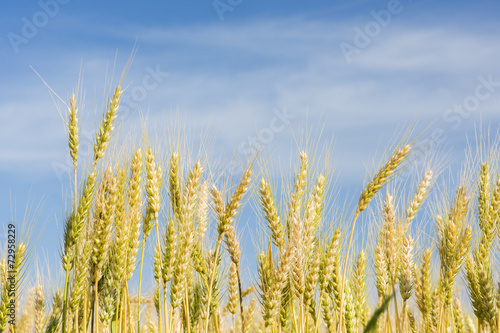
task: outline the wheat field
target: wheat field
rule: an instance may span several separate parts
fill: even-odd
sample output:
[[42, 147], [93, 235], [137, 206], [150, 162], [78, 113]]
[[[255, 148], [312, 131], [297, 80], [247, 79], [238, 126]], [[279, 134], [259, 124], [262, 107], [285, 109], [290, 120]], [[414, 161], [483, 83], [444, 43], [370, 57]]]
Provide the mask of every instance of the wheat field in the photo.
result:
[[[27, 244], [19, 241], [13, 254], [7, 250], [1, 262], [0, 332], [300, 332], [392, 332], [500, 332], [500, 280], [498, 262], [500, 223], [500, 171], [497, 147], [493, 144], [459, 175], [448, 191], [454, 195], [430, 197], [429, 192], [439, 176], [439, 170], [427, 169], [409, 194], [389, 185], [418, 157], [416, 140], [398, 143], [366, 183], [351, 211], [342, 212], [342, 227], [331, 229], [331, 218], [326, 218], [330, 203], [325, 198], [329, 190], [329, 175], [313, 169], [314, 162], [306, 150], [296, 157], [297, 171], [286, 191], [278, 191], [251, 160], [235, 185], [218, 188], [207, 174], [210, 166], [186, 158], [183, 151], [168, 151], [168, 164], [153, 153], [167, 148], [138, 143], [123, 163], [110, 150], [123, 87], [118, 85], [108, 102], [106, 111], [96, 131], [91, 166], [79, 175], [79, 103], [73, 96], [68, 103], [67, 118], [68, 146], [74, 169], [73, 178], [74, 196], [65, 220], [60, 263], [64, 273], [64, 281], [51, 295], [39, 284], [20, 289], [20, 280], [11, 285], [10, 272], [15, 270], [20, 277], [27, 269]], [[244, 284], [242, 277], [242, 251], [236, 219], [251, 195], [259, 205], [255, 218], [264, 221], [263, 246], [254, 255], [258, 267], [251, 285]], [[356, 223], [364, 214], [377, 221], [372, 245], [359, 244], [355, 238]], [[432, 232], [432, 243], [421, 249], [415, 224], [426, 206], [434, 208], [426, 232]], [[153, 293], [143, 280], [144, 260], [149, 244], [153, 249]], [[134, 274], [139, 274], [138, 290], [132, 294], [129, 283]], [[11, 288], [24, 291], [12, 296]]]

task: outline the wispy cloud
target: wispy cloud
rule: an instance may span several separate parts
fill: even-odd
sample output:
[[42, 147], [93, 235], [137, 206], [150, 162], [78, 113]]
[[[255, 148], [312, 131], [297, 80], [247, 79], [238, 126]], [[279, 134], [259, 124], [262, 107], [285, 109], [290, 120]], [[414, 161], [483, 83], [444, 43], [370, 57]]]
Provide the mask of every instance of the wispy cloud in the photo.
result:
[[[327, 130], [331, 132], [356, 125], [362, 127], [372, 123], [394, 123], [408, 121], [417, 117], [429, 120], [442, 117], [447, 107], [464, 99], [477, 84], [477, 77], [491, 75], [500, 81], [500, 73], [494, 72], [500, 51], [495, 35], [440, 26], [421, 27], [395, 22], [348, 65], [338, 45], [353, 37], [353, 26], [345, 22], [327, 22], [296, 17], [290, 19], [249, 21], [227, 24], [206, 24], [172, 28], [142, 27], [107, 28], [108, 38], [133, 41], [138, 37], [139, 50], [127, 79], [129, 92], [142, 83], [150, 68], [158, 68], [169, 74], [144, 97], [132, 104], [149, 113], [152, 122], [165, 118], [165, 114], [173, 111], [186, 114], [194, 126], [209, 122], [217, 126], [223, 142], [240, 142], [266, 124], [275, 108], [286, 108], [299, 117], [298, 124], [307, 118], [311, 120], [326, 119]], [[10, 147], [1, 149], [0, 160], [5, 171], [18, 168], [16, 161], [33, 161], [26, 168], [50, 170], [39, 154], [33, 154], [29, 142], [36, 142], [35, 148], [53, 152], [43, 156], [64, 156], [65, 145], [54, 145], [57, 140], [64, 140], [64, 131], [48, 96], [43, 85], [30, 84], [30, 88], [39, 92], [25, 95], [25, 101], [16, 105], [6, 96], [1, 106], [2, 114], [11, 114], [15, 111], [16, 117], [6, 119], [0, 123], [1, 139], [11, 141]], [[84, 86], [88, 89], [85, 103], [91, 119], [101, 105], [102, 92], [94, 87], [103, 87], [103, 70], [112, 68], [112, 59], [104, 59], [100, 43], [88, 44], [89, 52], [100, 56], [92, 60], [82, 61], [85, 72]], [[68, 71], [75, 73], [75, 61], [68, 61], [68, 55], [62, 52], [54, 58], [33, 60], [37, 68], [54, 68], [48, 63], [57, 63], [60, 70], [46, 74], [57, 86], [59, 91], [68, 90]], [[482, 104], [480, 112], [495, 116], [499, 106], [497, 94]], [[18, 97], [26, 87], [19, 84], [8, 88]], [[129, 55], [120, 50], [120, 59]], [[41, 127], [44, 118], [47, 124]]]

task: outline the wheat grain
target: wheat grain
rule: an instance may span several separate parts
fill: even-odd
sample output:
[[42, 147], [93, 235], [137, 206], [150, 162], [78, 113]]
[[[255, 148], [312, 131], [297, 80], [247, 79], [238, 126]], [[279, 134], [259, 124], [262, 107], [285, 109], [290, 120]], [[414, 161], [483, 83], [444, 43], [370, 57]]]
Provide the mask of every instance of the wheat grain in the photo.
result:
[[356, 318], [355, 307], [352, 293], [351, 288], [348, 283], [347, 287], [346, 285], [345, 294], [346, 305], [345, 312], [345, 317], [346, 329], [347, 333], [353, 333], [357, 332], [357, 327]]
[[256, 303], [255, 299], [252, 299], [249, 307], [247, 307], [244, 316], [243, 326], [242, 329], [243, 333], [249, 333], [252, 328], [255, 310], [256, 306]]
[[198, 233], [197, 237], [202, 245], [207, 229], [209, 209], [209, 197], [208, 184], [205, 180], [200, 186], [198, 197], [198, 201], [196, 214], [197, 222], [197, 233]]
[[89, 236], [87, 234], [85, 240], [82, 244], [83, 248], [79, 254], [75, 261], [76, 263], [70, 296], [69, 299], [69, 308], [72, 313], [78, 315], [78, 309], [80, 309], [83, 304], [85, 290], [88, 288], [89, 260], [93, 251], [92, 246], [92, 242]]
[[105, 330], [110, 326], [112, 318], [114, 317], [116, 310], [117, 295], [116, 288], [116, 282], [113, 277], [113, 275], [110, 271], [109, 265], [104, 272], [102, 280], [102, 289], [100, 292], [99, 303], [100, 301], [100, 309], [99, 316], [103, 326], [104, 330]]
[[265, 218], [268, 224], [274, 244], [277, 246], [281, 253], [283, 253], [285, 245], [285, 237], [282, 224], [278, 215], [276, 205], [273, 198], [270, 190], [269, 185], [263, 178], [261, 181], [260, 193], [261, 195], [261, 205], [264, 212]]
[[384, 249], [380, 243], [376, 246], [375, 255], [375, 259], [376, 283], [379, 299], [379, 305], [381, 305], [386, 296], [389, 294], [389, 281], [387, 263], [386, 257]]
[[318, 227], [317, 223], [318, 219], [316, 215], [317, 211], [317, 205], [312, 194], [308, 199], [305, 209], [303, 221], [303, 235], [302, 244], [305, 255], [306, 260], [310, 257], [313, 249], [316, 238], [317, 227]]
[[416, 302], [419, 309], [422, 315], [424, 322], [428, 320], [428, 317], [431, 311], [432, 303], [432, 298], [431, 271], [431, 263], [432, 253], [431, 249], [426, 249], [424, 253], [422, 258], [420, 270], [415, 269], [414, 275], [415, 279], [415, 292]]
[[490, 199], [491, 195], [490, 190], [490, 181], [489, 164], [484, 162], [481, 166], [481, 172], [480, 170], [478, 193], [477, 197], [478, 199], [478, 215], [479, 225], [482, 231], [490, 229], [491, 222], [490, 207]]
[[462, 310], [461, 304], [458, 298], [455, 298], [453, 302], [453, 311], [455, 326], [456, 333], [465, 333], [465, 321]]
[[500, 234], [500, 174], [498, 177], [497, 175], [497, 180], [491, 197], [490, 212], [491, 216], [492, 224], [496, 225], [498, 230], [498, 234]]
[[416, 192], [406, 211], [406, 223], [410, 222], [414, 219], [416, 214], [425, 198], [428, 192], [431, 181], [433, 174], [432, 170], [428, 170], [425, 175], [418, 187]]
[[67, 123], [68, 131], [68, 144], [70, 149], [70, 153], [72, 160], [73, 165], [76, 170], [77, 164], [79, 146], [78, 123], [78, 110], [76, 104], [76, 99], [74, 93], [70, 99], [70, 106], [68, 111], [69, 119]]
[[62, 313], [63, 303], [62, 293], [61, 290], [57, 290], [53, 297], [53, 301], [51, 314], [48, 320], [46, 329], [46, 333], [52, 333], [56, 332], [59, 325], [60, 319]]
[[[116, 199], [116, 204], [114, 220], [115, 229], [113, 247], [111, 250], [112, 269], [115, 280], [121, 282], [126, 280], [127, 248], [129, 240], [130, 226], [127, 220], [126, 211], [126, 191], [125, 187], [127, 178], [125, 169], [121, 168], [118, 172], [117, 178]], [[122, 290], [118, 290], [118, 293], [121, 294]]]
[[233, 263], [239, 268], [240, 265], [241, 251], [234, 227], [231, 223], [227, 229], [226, 233], [225, 234], [225, 239], [227, 247], [227, 250]]
[[45, 303], [42, 286], [38, 284], [36, 287], [35, 296], [34, 311], [35, 309], [34, 324], [34, 332], [36, 333], [42, 333], [45, 325], [46, 316], [45, 318]]
[[343, 325], [344, 299], [343, 292], [346, 280], [346, 273], [349, 256], [357, 219], [360, 213], [366, 209], [369, 203], [377, 192], [385, 185], [400, 165], [407, 157], [411, 150], [411, 145], [407, 145], [402, 148], [397, 150], [391, 157], [387, 163], [382, 167], [361, 193], [353, 220], [345, 258], [343, 267], [343, 271], [341, 285], [340, 319], [339, 324], [339, 329], [343, 329]]
[[476, 331], [475, 327], [474, 322], [470, 316], [468, 314], [466, 317], [466, 324], [467, 332], [472, 333], [476, 333]]
[[150, 147], [147, 152], [146, 159], [146, 166], [147, 172], [146, 183], [146, 190], [148, 202], [145, 216], [143, 222], [142, 226], [143, 230], [143, 235], [144, 239], [147, 239], [154, 225], [157, 221], [161, 203], [160, 192], [160, 182], [161, 174], [160, 170], [156, 165], [155, 158]]
[[230, 268], [229, 282], [229, 286], [228, 291], [229, 297], [227, 307], [228, 311], [234, 316], [238, 310], [239, 300], [238, 280], [237, 273], [237, 268], [235, 263], [233, 263]]
[[479, 288], [481, 296], [481, 313], [477, 316], [482, 319], [489, 324], [492, 329], [496, 326], [496, 317], [497, 317], [494, 291], [493, 282], [489, 271], [485, 271], [483, 267], [479, 266], [479, 268], [477, 275], [478, 276]]
[[386, 199], [384, 203], [384, 224], [380, 235], [382, 243], [382, 247], [385, 251], [386, 261], [389, 277], [393, 282], [396, 277], [397, 259], [398, 250], [397, 252], [397, 239], [396, 230], [394, 225], [395, 221], [395, 209], [393, 200], [393, 196], [386, 194]]
[[122, 92], [121, 85], [118, 85], [110, 101], [109, 106], [106, 111], [104, 116], [102, 122], [99, 132], [96, 136], [96, 141], [94, 145], [94, 159], [93, 170], [95, 170], [98, 160], [104, 156], [104, 152], [108, 147], [111, 134], [114, 129], [114, 122], [116, 119]]
[[469, 200], [464, 187], [458, 187], [455, 199], [448, 216], [440, 225], [440, 230], [441, 236], [438, 242], [438, 251], [440, 255], [441, 263], [441, 287], [444, 299], [447, 306], [451, 305], [451, 294], [456, 276], [462, 264], [469, 247], [470, 240], [472, 236], [472, 230], [470, 226], [463, 228], [462, 223], [468, 212], [468, 204]]
[[179, 158], [178, 153], [173, 152], [171, 156], [170, 164], [169, 181], [170, 190], [169, 193], [173, 212], [176, 219], [180, 219], [180, 212], [181, 196], [179, 180]]
[[401, 296], [404, 302], [408, 301], [412, 294], [413, 284], [412, 267], [413, 269], [413, 248], [414, 242], [410, 235], [403, 238], [403, 245], [402, 262], [399, 281], [400, 281], [400, 290]]
[[92, 255], [94, 282], [98, 281], [102, 275], [102, 269], [105, 263], [110, 245], [110, 239], [112, 227], [112, 223], [114, 216], [114, 210], [116, 190], [116, 178], [112, 176], [112, 172], [111, 168], [108, 168], [102, 185], [96, 195], [96, 201], [94, 215], [93, 236], [92, 238], [94, 242]]
[[303, 226], [299, 218], [299, 212], [295, 212], [292, 217], [291, 227], [292, 233], [291, 245], [290, 248], [293, 253], [292, 270], [292, 278], [294, 287], [295, 295], [302, 301], [302, 297], [304, 292], [305, 284], [305, 274], [304, 269], [305, 261], [305, 257], [303, 245]]
[[163, 281], [165, 286], [172, 278], [174, 263], [176, 255], [176, 233], [173, 220], [171, 219], [168, 225], [168, 229], [167, 229], [165, 238], [164, 249], [162, 260], [163, 266], [162, 272], [163, 276]]
[[199, 162], [198, 161], [190, 171], [182, 198], [180, 213], [179, 230], [179, 237], [182, 243], [179, 243], [178, 254], [175, 266], [174, 274], [171, 287], [171, 298], [173, 308], [178, 307], [181, 303], [186, 286], [189, 262], [192, 252], [192, 246], [194, 239], [192, 219], [194, 215], [194, 207], [196, 191], [202, 170]]
[[262, 311], [262, 316], [264, 320], [266, 327], [269, 327], [273, 325], [273, 320], [276, 318], [273, 318], [273, 304], [271, 296], [271, 287], [272, 287], [274, 278], [271, 274], [271, 268], [269, 264], [269, 260], [264, 252], [261, 252], [259, 256], [258, 264], [259, 288], [261, 301]]
[[320, 280], [322, 285], [322, 289], [326, 291], [331, 295], [332, 290], [335, 297], [334, 306], [338, 315], [340, 308], [340, 284], [339, 286], [340, 278], [340, 254], [341, 250], [340, 245], [340, 239], [341, 235], [340, 230], [334, 231], [334, 233], [327, 249], [323, 263], [323, 267], [321, 276]]
[[313, 318], [315, 317], [315, 310], [314, 297], [316, 293], [316, 288], [319, 277], [320, 264], [322, 259], [321, 252], [318, 244], [311, 253], [315, 256], [309, 261], [307, 269], [308, 274], [305, 282], [304, 299], [304, 307], [309, 311]]
[[288, 206], [288, 210], [286, 218], [286, 226], [287, 236], [290, 236], [291, 232], [291, 223], [293, 222], [294, 214], [298, 213], [302, 205], [302, 199], [304, 192], [304, 188], [306, 184], [309, 163], [307, 153], [301, 151], [300, 156], [300, 166], [299, 171], [296, 176], [296, 180], [294, 186], [294, 191], [292, 192]]
[[480, 286], [477, 266], [472, 254], [470, 253], [466, 256], [465, 264], [465, 268], [467, 281], [467, 285], [469, 293], [469, 297], [470, 297], [474, 312], [478, 318], [483, 313], [482, 304], [482, 296], [480, 290]]
[[35, 298], [36, 286], [35, 288], [31, 288], [28, 292], [27, 298], [24, 302], [22, 310], [21, 317], [18, 321], [16, 328], [19, 332], [27, 332], [32, 331], [34, 326], [35, 308]]
[[360, 212], [364, 211], [369, 203], [373, 197], [385, 184], [393, 174], [398, 166], [401, 164], [411, 151], [411, 145], [407, 145], [397, 151], [389, 160], [379, 171], [376, 175], [368, 184], [363, 191], [359, 199], [358, 204], [357, 211]]
[[131, 279], [136, 266], [136, 258], [140, 245], [139, 240], [141, 229], [141, 219], [142, 193], [141, 184], [142, 180], [141, 175], [143, 165], [142, 158], [142, 153], [139, 148], [134, 155], [131, 165], [131, 175], [129, 180], [128, 193], [129, 215], [129, 229], [127, 259], [126, 267], [127, 271], [127, 279]]
[[366, 325], [367, 321], [368, 310], [366, 292], [366, 276], [365, 272], [366, 260], [366, 255], [364, 251], [360, 251], [360, 253], [356, 262], [353, 275], [353, 288], [356, 316], [358, 318], [359, 324], [363, 327]]
[[322, 290], [320, 294], [321, 305], [323, 318], [329, 332], [334, 332], [334, 322], [332, 309], [331, 300], [326, 291]]
[[225, 224], [229, 224], [232, 223], [232, 220], [236, 214], [239, 207], [241, 206], [243, 197], [247, 191], [251, 178], [252, 171], [249, 167], [244, 173], [242, 178], [238, 184], [235, 191], [231, 197], [230, 200], [225, 209]]

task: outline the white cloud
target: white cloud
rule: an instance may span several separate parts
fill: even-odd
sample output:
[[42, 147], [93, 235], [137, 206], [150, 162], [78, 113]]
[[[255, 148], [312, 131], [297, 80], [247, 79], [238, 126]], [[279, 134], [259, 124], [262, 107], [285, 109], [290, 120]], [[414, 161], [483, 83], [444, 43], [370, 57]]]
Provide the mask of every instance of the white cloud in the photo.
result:
[[[291, 123], [297, 130], [308, 116], [311, 122], [326, 118], [325, 126], [328, 132], [350, 128], [410, 121], [418, 116], [424, 121], [442, 117], [444, 110], [474, 92], [478, 76], [492, 74], [500, 80], [500, 73], [495, 72], [500, 50], [495, 36], [471, 30], [465, 34], [461, 30], [443, 26], [415, 27], [394, 21], [347, 65], [338, 43], [352, 40], [354, 33], [351, 24], [293, 19], [245, 22], [238, 24], [214, 24], [167, 29], [136, 27], [112, 28], [107, 33], [121, 40], [133, 40], [139, 35], [139, 50], [127, 79], [129, 92], [136, 85], [140, 85], [147, 72], [144, 68], [157, 66], [170, 74], [158, 87], [149, 91], [140, 106], [150, 114], [150, 121], [156, 122], [176, 110], [194, 126], [199, 127], [209, 121], [219, 130], [218, 135], [224, 145], [233, 149], [270, 122], [273, 108], [285, 108], [297, 116]], [[64, 129], [55, 109], [51, 105], [45, 88], [41, 84], [29, 86], [37, 93], [24, 95], [26, 100], [12, 108], [14, 100], [6, 99], [0, 108], [0, 114], [13, 114], [0, 123], [0, 138], [10, 146], [1, 150], [0, 161], [6, 171], [17, 167], [16, 161], [42, 161], [45, 155], [34, 154], [29, 143], [36, 142], [37, 149], [53, 152], [47, 156], [65, 156]], [[90, 59], [82, 54], [85, 73], [87, 128], [92, 127], [95, 109], [100, 110], [105, 71], [115, 59]], [[68, 85], [67, 72], [75, 73], [75, 60], [68, 60], [68, 54], [61, 53], [55, 59], [37, 59], [35, 65], [39, 68], [55, 62], [61, 67], [59, 71], [46, 74], [63, 95], [76, 85]], [[482, 103], [481, 110], [488, 115], [496, 115], [499, 105], [497, 97]], [[49, 170], [49, 163], [33, 163], [26, 168]], [[101, 56], [100, 44], [89, 45], [89, 53]], [[292, 132], [284, 131], [276, 139], [290, 140]], [[27, 88], [20, 83], [9, 88], [19, 92]], [[120, 54], [119, 58], [126, 58], [129, 54]], [[138, 113], [131, 119], [140, 119]]]

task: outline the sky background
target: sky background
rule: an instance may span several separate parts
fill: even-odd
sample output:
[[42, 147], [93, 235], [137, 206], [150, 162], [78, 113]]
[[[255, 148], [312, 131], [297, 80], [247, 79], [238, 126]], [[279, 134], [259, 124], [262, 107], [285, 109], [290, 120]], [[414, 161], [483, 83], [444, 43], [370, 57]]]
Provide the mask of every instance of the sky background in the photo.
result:
[[[334, 150], [330, 153], [336, 186], [351, 199], [359, 193], [369, 167], [399, 131], [418, 119], [417, 132], [432, 123], [427, 136], [435, 136], [426, 142], [447, 152], [453, 169], [463, 158], [467, 139], [481, 122], [496, 132], [500, 118], [500, 0], [461, 1], [280, 1], [276, 0], [136, 1], [109, 2], [65, 0], [43, 0], [29, 2], [3, 1], [0, 11], [0, 221], [4, 225], [13, 220], [22, 221], [26, 206], [33, 206], [29, 223], [34, 229], [35, 255], [49, 260], [52, 274], [58, 276], [59, 248], [65, 209], [71, 190], [65, 128], [59, 112], [65, 107], [56, 96], [67, 102], [72, 92], [80, 93], [82, 139], [82, 151], [88, 150], [96, 120], [99, 121], [103, 107], [103, 94], [115, 86], [131, 54], [135, 55], [125, 78], [120, 133], [140, 132], [142, 119], [147, 117], [150, 125], [156, 124], [159, 138], [178, 124], [186, 124], [196, 143], [202, 130], [208, 130], [215, 156], [221, 165], [245, 159], [245, 151], [252, 152], [249, 144], [259, 138], [266, 151], [273, 151], [269, 169], [289, 176], [297, 162], [296, 150], [305, 140], [304, 129], [315, 142], [333, 142]], [[240, 228], [245, 248], [253, 248], [260, 233], [250, 215], [241, 216], [245, 227]], [[255, 263], [253, 252], [245, 260], [251, 268]]]

